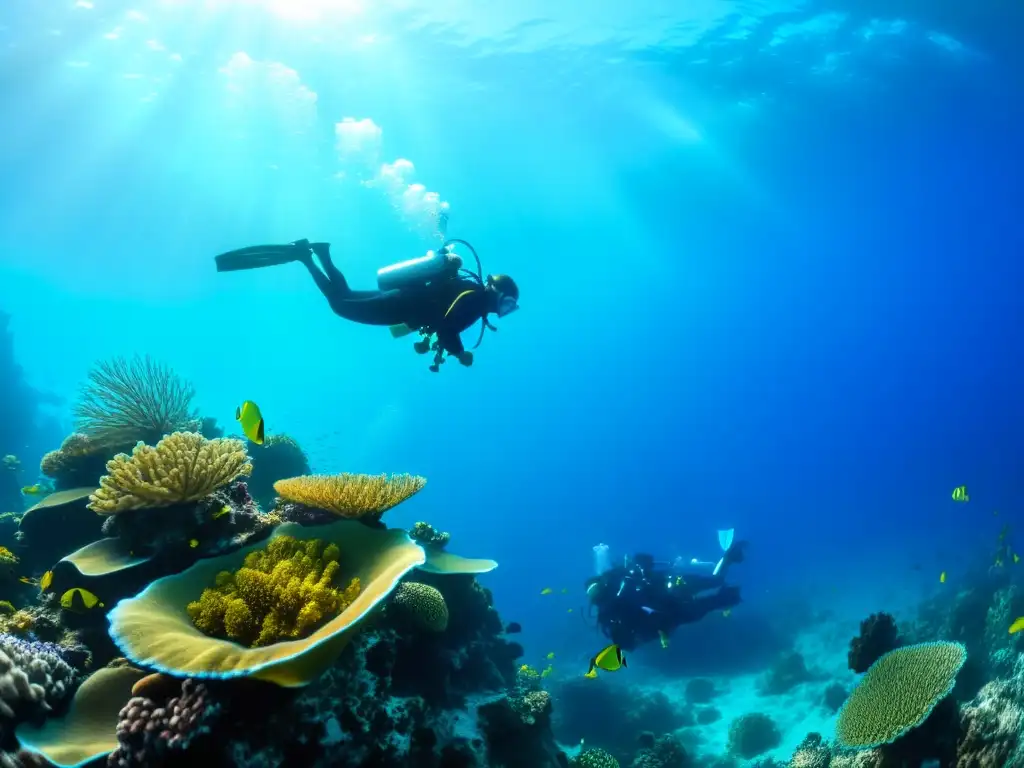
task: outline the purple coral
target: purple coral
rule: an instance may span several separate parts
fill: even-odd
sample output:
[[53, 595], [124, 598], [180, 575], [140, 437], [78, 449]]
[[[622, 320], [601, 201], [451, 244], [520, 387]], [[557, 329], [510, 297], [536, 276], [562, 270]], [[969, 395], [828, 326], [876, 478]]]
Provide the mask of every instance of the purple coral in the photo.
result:
[[171, 698], [164, 707], [145, 697], [133, 697], [120, 712], [120, 720], [116, 730], [119, 746], [108, 758], [108, 766], [115, 768], [158, 765], [168, 752], [185, 750], [196, 736], [208, 732], [210, 720], [219, 710], [219, 706], [211, 702], [206, 685], [190, 678], [182, 682], [180, 696]]

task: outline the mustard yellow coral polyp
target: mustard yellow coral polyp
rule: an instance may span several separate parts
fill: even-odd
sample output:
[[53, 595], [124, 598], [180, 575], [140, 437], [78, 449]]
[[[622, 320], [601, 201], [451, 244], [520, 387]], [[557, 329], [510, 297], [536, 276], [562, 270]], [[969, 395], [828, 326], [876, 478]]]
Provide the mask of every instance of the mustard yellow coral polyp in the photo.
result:
[[278, 495], [286, 501], [328, 511], [345, 518], [378, 518], [385, 512], [422, 490], [426, 483], [426, 478], [406, 474], [400, 475], [369, 475], [343, 473], [335, 475], [310, 475], [280, 480], [273, 485]]
[[360, 580], [354, 577], [344, 589], [335, 584], [339, 569], [339, 548], [320, 539], [300, 541], [290, 536], [279, 536], [271, 541], [265, 549], [250, 552], [237, 572], [223, 571], [216, 576], [214, 586], [204, 590], [200, 598], [186, 606], [194, 625], [207, 635], [227, 638], [252, 647], [266, 646], [281, 640], [304, 638], [319, 625], [351, 605], [360, 592]]
[[[325, 542], [324, 555], [332, 544], [337, 549], [338, 583], [347, 584], [358, 578], [361, 589], [348, 606], [306, 637], [250, 648], [230, 640], [208, 636], [194, 625], [186, 606], [212, 584], [225, 584], [225, 576], [241, 569], [250, 554], [269, 547], [264, 541], [222, 556], [201, 560], [185, 571], [155, 581], [136, 597], [121, 601], [108, 615], [111, 637], [126, 658], [139, 665], [178, 677], [219, 678], [252, 677], [288, 687], [306, 686], [333, 663], [363, 619], [386, 598], [407, 573], [425, 562], [425, 552], [402, 530], [370, 527], [353, 520], [311, 527], [285, 523], [274, 531], [269, 545], [284, 535], [301, 542], [319, 538]], [[236, 611], [230, 621], [246, 621], [243, 612]]]

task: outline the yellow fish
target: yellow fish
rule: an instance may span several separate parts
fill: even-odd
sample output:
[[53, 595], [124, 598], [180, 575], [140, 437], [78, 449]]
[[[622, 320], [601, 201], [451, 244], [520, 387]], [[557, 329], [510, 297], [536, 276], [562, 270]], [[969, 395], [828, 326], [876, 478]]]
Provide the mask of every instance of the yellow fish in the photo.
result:
[[218, 510], [213, 513], [211, 519], [215, 520], [220, 518], [227, 514], [231, 511], [231, 507], [225, 504]]
[[553, 670], [553, 666], [549, 664], [544, 670], [542, 670], [540, 674], [541, 678], [545, 678], [552, 674]]
[[240, 424], [243, 432], [247, 438], [257, 445], [262, 445], [264, 441], [264, 421], [259, 408], [254, 402], [246, 400], [236, 410], [235, 418]]
[[544, 657], [548, 660], [552, 660], [556, 657], [554, 652], [550, 652]]
[[41, 591], [45, 591], [52, 585], [53, 577], [53, 570], [47, 570], [39, 580], [39, 586]]
[[104, 608], [104, 605], [94, 593], [82, 588], [74, 588], [65, 592], [60, 599], [60, 604], [64, 609], [79, 613], [83, 613], [96, 607]]
[[553, 590], [549, 587], [542, 589], [540, 593], [542, 595], [548, 595], [553, 593]]
[[38, 580], [34, 578], [22, 576], [19, 579], [20, 582], [26, 584], [36, 586], [40, 583]]
[[952, 500], [959, 502], [969, 502], [969, 497], [966, 485], [962, 485], [955, 488], [952, 493]]
[[192, 538], [189, 542], [190, 549], [191, 548], [197, 548], [199, 544], [199, 540]]
[[612, 644], [601, 650], [596, 656], [591, 659], [588, 671], [584, 676], [590, 678], [597, 678], [597, 669], [601, 669], [608, 672], [613, 672], [628, 666], [626, 662], [626, 658], [617, 644]]
[[1009, 628], [1009, 634], [1014, 634], [1021, 631], [1024, 627], [1024, 617], [1019, 617], [1013, 622]]
[[945, 583], [947, 579], [947, 575], [945, 571], [944, 571], [940, 573], [939, 579], [940, 583]]
[[22, 487], [21, 492], [22, 494], [30, 496], [35, 495], [43, 495], [48, 493], [48, 489], [44, 486], [40, 484], [33, 484], [33, 485]]

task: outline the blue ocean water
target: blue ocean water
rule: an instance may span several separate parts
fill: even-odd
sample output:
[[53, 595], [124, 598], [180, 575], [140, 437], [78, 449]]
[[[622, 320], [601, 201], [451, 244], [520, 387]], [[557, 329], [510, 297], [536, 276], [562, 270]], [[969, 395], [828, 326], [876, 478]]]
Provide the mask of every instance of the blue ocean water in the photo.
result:
[[[199, 409], [234, 430], [233, 410], [245, 398], [260, 403], [270, 431], [294, 434], [319, 472], [412, 472], [428, 477], [427, 490], [393, 513], [395, 526], [425, 519], [450, 532], [462, 553], [496, 558], [502, 566], [485, 578], [505, 619], [521, 621], [529, 659], [555, 649], [578, 666], [603, 642], [581, 617], [594, 544], [608, 543], [616, 556], [647, 550], [660, 559], [718, 556], [716, 530], [732, 526], [750, 545], [747, 561], [733, 572], [745, 598], [728, 627], [696, 624], [672, 653], [697, 654], [695, 668], [715, 667], [715, 643], [756, 644], [757, 616], [778, 620], [791, 599], [857, 617], [882, 605], [912, 604], [989, 553], [1003, 524], [1019, 522], [1024, 266], [1018, 201], [1024, 158], [1020, 6], [1007, 2], [751, 2], [515, 3], [381, 1], [9, 0], [0, 11], [0, 309], [10, 314], [16, 355], [29, 385], [62, 401], [41, 403], [34, 427], [1, 436], [0, 453], [16, 453], [29, 468], [71, 430], [70, 405], [91, 364], [117, 354], [150, 353], [196, 384]], [[486, 272], [510, 273], [520, 285], [522, 309], [486, 336], [470, 370], [449, 362], [435, 375], [407, 340], [336, 318], [299, 264], [218, 275], [212, 257], [231, 248], [303, 238], [328, 241], [354, 288], [373, 287], [375, 269], [436, 247], [440, 203], [450, 204], [449, 234], [475, 244]], [[971, 503], [953, 503], [950, 491], [965, 483]]]

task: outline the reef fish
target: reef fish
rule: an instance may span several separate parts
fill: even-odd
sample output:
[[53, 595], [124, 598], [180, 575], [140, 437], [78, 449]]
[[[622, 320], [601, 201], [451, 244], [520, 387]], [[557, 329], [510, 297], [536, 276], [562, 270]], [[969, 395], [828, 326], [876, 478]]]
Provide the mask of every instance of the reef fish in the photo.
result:
[[61, 607], [74, 612], [83, 613], [98, 607], [103, 608], [104, 605], [94, 593], [82, 588], [74, 588], [66, 591], [61, 597], [60, 600]]
[[947, 575], [945, 571], [944, 571], [940, 573], [939, 579], [940, 583], [945, 583], [947, 579]]
[[258, 445], [262, 445], [264, 441], [264, 421], [259, 408], [254, 402], [246, 400], [236, 410], [235, 418], [240, 424], [243, 432], [249, 440]]
[[32, 496], [45, 495], [49, 493], [49, 489], [47, 487], [40, 484], [33, 484], [33, 485], [22, 487], [21, 493], [27, 496]]
[[966, 485], [962, 485], [955, 488], [952, 493], [952, 500], [959, 502], [965, 502], [969, 501], [969, 497]]
[[1024, 617], [1018, 617], [1011, 625], [1009, 628], [1009, 634], [1014, 634], [1021, 631], [1024, 627]]
[[212, 514], [211, 519], [216, 520], [230, 513], [231, 509], [230, 505], [225, 504], [221, 508], [217, 510]]
[[542, 589], [540, 593], [542, 595], [547, 595], [552, 594], [553, 590], [549, 587]]
[[617, 644], [611, 644], [599, 652], [596, 656], [591, 659], [588, 671], [584, 676], [590, 678], [597, 678], [597, 668], [609, 672], [613, 672], [627, 666], [626, 659], [620, 648]]

